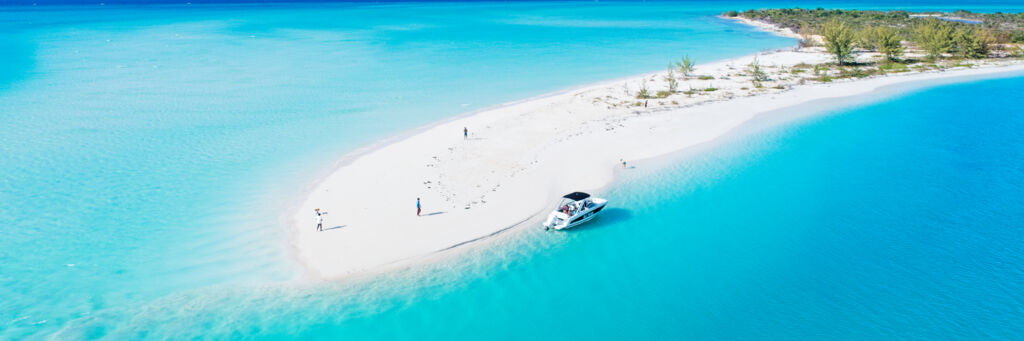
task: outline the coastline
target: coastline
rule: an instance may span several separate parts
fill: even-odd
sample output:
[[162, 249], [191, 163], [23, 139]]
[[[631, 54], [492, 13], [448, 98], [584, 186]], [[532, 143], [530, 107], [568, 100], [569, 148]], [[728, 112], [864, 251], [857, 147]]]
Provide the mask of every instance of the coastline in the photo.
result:
[[[537, 219], [564, 192], [593, 190], [607, 186], [619, 171], [618, 159], [643, 160], [666, 155], [721, 138], [755, 118], [811, 102], [864, 95], [888, 86], [969, 76], [981, 76], [1024, 70], [1024, 64], [1013, 62], [938, 72], [928, 71], [797, 86], [795, 79], [783, 80], [786, 68], [801, 63], [822, 63], [830, 58], [822, 51], [781, 50], [698, 65], [696, 74], [714, 76], [713, 80], [689, 79], [685, 84], [712, 89], [682, 98], [649, 99], [640, 107], [631, 94], [645, 84], [655, 91], [664, 88], [664, 72], [606, 81], [503, 104], [458, 116], [406, 132], [348, 154], [336, 163], [332, 172], [309, 187], [305, 200], [290, 215], [291, 244], [299, 259], [316, 278], [334, 279], [429, 259], [438, 253], [480, 240]], [[736, 74], [755, 57], [767, 68], [777, 70], [778, 88], [747, 89]], [[312, 209], [318, 207], [329, 211], [323, 233], [313, 230]], [[414, 215], [415, 198], [423, 197], [425, 217]], [[462, 127], [470, 128], [470, 139], [462, 139]]]

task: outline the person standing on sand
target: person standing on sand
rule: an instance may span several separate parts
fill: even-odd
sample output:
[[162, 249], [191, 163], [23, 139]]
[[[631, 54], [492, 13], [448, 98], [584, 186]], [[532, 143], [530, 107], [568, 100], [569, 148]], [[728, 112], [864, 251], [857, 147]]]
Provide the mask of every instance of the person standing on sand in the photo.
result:
[[463, 130], [464, 135], [464, 139], [468, 139], [468, 128], [466, 127], [464, 127], [464, 132]]
[[417, 208], [417, 216], [420, 216], [421, 212], [421, 209], [420, 198], [417, 198], [416, 206]]
[[315, 210], [316, 218], [315, 216], [316, 222], [317, 231], [322, 231], [323, 217], [323, 215], [325, 215], [328, 213], [325, 211], [321, 212], [320, 208], [316, 208]]
[[620, 160], [622, 164], [623, 169], [627, 168], [627, 164], [625, 160], [624, 162], [624, 159], [620, 159]]

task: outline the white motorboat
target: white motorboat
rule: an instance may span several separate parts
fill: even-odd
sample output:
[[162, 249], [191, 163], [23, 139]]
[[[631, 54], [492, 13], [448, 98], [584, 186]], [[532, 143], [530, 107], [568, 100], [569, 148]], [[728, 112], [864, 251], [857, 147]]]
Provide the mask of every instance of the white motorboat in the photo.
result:
[[543, 224], [546, 230], [552, 228], [559, 230], [570, 228], [584, 223], [592, 219], [604, 208], [607, 203], [607, 199], [592, 197], [588, 193], [578, 192], [574, 192], [564, 196], [554, 211], [550, 213], [547, 219]]

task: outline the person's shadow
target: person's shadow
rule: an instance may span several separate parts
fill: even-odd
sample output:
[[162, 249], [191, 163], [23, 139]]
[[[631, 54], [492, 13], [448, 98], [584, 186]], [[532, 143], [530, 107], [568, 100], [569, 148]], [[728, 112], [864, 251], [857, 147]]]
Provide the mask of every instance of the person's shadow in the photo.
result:
[[327, 231], [337, 229], [343, 228], [344, 227], [348, 225], [339, 225], [341, 226], [336, 226], [324, 229], [324, 231]]
[[438, 215], [446, 213], [445, 211], [437, 211], [430, 213], [420, 215], [423, 216], [429, 216]]

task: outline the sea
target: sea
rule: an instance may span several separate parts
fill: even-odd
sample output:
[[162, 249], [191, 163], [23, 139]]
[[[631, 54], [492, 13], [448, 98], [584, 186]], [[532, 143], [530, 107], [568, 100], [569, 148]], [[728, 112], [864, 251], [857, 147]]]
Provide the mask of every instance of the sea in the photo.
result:
[[0, 3], [0, 339], [861, 339], [1024, 339], [1024, 116], [1023, 74], [908, 85], [857, 98], [814, 103], [773, 113], [711, 143], [653, 160], [636, 160], [598, 195], [611, 199], [607, 211], [583, 228], [554, 233], [525, 226], [427, 264], [337, 281], [314, 280], [294, 258], [286, 217], [315, 180], [329, 173], [343, 156], [438, 121], [509, 102], [600, 81], [660, 70], [688, 55], [700, 63], [793, 46], [796, 42], [716, 17], [721, 11], [776, 7], [822, 7], [927, 10], [1022, 11], [1024, 2], [883, 1], [875, 2], [748, 1], [270, 2], [17, 1]]

